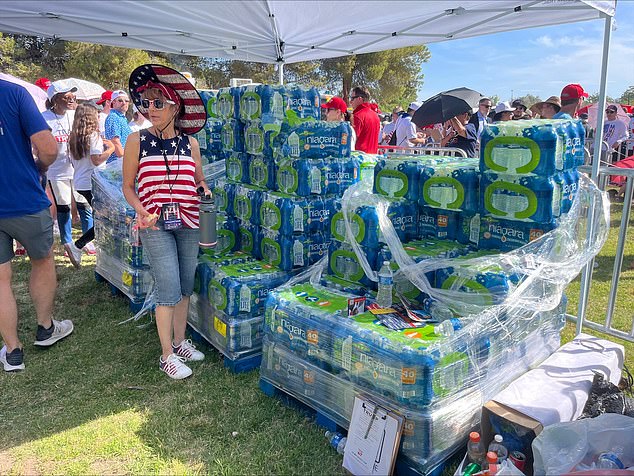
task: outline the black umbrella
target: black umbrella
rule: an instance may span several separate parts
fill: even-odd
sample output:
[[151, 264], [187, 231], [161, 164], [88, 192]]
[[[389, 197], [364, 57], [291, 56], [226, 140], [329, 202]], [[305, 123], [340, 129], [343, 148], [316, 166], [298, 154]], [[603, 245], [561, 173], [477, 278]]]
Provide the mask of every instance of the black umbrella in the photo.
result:
[[422, 127], [432, 124], [443, 123], [451, 118], [477, 107], [478, 103], [482, 96], [479, 92], [466, 88], [462, 87], [440, 93], [425, 101], [413, 115], [412, 120], [417, 126]]

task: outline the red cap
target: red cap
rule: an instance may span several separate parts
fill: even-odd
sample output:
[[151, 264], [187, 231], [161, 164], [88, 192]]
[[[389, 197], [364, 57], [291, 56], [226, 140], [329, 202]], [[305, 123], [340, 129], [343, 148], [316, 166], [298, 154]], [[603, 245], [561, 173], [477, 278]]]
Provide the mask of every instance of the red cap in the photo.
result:
[[51, 84], [51, 82], [48, 78], [44, 77], [40, 77], [42, 78], [37, 79], [34, 84], [39, 87], [45, 91], [47, 91]]
[[347, 110], [347, 105], [345, 101], [341, 98], [336, 96], [334, 96], [326, 103], [321, 105], [322, 108], [327, 109], [335, 109], [340, 111], [345, 114]]
[[560, 97], [562, 101], [572, 99], [576, 99], [590, 96], [585, 92], [581, 85], [577, 84], [570, 84], [565, 86], [561, 92]]
[[108, 100], [111, 100], [113, 92], [112, 90], [107, 90], [102, 93], [101, 97], [97, 102], [96, 100], [96, 104], [100, 105], [104, 103]]
[[474, 431], [475, 432], [471, 432], [469, 436], [471, 441], [475, 442], [479, 442], [480, 440], [480, 435], [479, 433]]
[[496, 463], [498, 459], [498, 456], [496, 452], [489, 451], [488, 453], [487, 451], [486, 458], [487, 462], [492, 463]]

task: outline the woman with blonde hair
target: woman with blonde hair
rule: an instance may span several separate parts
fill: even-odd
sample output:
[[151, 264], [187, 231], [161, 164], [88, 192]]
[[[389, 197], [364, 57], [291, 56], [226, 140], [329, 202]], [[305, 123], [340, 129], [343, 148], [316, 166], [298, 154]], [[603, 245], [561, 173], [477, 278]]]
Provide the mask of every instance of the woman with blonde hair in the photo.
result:
[[[97, 108], [88, 103], [78, 105], [75, 111], [73, 124], [69, 139], [69, 151], [74, 171], [73, 178], [74, 187], [79, 194], [85, 198], [88, 204], [92, 204], [91, 178], [93, 171], [97, 168], [105, 168], [106, 161], [115, 148], [111, 141], [101, 138], [99, 128], [99, 118]], [[90, 227], [77, 241], [65, 244], [69, 257], [74, 266], [78, 268], [80, 266], [83, 247], [94, 239], [94, 227]]]

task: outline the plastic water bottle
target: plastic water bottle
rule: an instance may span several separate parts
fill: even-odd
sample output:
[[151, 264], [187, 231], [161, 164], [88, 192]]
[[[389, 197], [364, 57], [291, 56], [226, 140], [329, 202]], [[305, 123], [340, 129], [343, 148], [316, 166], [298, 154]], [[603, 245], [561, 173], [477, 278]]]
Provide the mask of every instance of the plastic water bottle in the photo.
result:
[[390, 267], [390, 261], [384, 261], [382, 266], [378, 274], [378, 290], [376, 298], [377, 304], [382, 308], [388, 308], [392, 306], [393, 277], [393, 273]]
[[473, 463], [477, 463], [481, 466], [485, 459], [485, 450], [484, 445], [481, 440], [480, 434], [474, 431], [470, 433], [469, 437], [469, 441], [467, 445], [467, 452], [469, 460]]
[[348, 439], [338, 432], [325, 431], [325, 437], [328, 439], [331, 446], [336, 449], [337, 452], [342, 455], [344, 454], [345, 446]]
[[598, 458], [597, 463], [597, 468], [604, 469], [624, 469], [624, 465], [621, 459], [623, 455], [623, 448], [613, 448], [612, 451], [601, 453]]
[[488, 452], [492, 452], [497, 454], [497, 464], [501, 464], [508, 456], [508, 452], [507, 448], [503, 444], [503, 438], [500, 434], [496, 434], [493, 441], [490, 444], [488, 448]]

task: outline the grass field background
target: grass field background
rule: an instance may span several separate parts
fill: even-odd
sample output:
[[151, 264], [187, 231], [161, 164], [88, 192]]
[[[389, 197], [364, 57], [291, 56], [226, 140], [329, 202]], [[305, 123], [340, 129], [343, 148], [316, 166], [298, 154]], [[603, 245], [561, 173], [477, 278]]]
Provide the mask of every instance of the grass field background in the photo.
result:
[[[340, 456], [329, 447], [322, 431], [308, 418], [261, 393], [258, 388], [258, 371], [235, 375], [225, 369], [217, 353], [208, 350], [206, 361], [192, 365], [195, 375], [186, 381], [173, 382], [157, 370], [159, 347], [154, 325], [117, 324], [131, 315], [124, 299], [112, 297], [107, 286], [94, 281], [94, 258], [85, 258], [83, 269], [76, 272], [59, 252], [56, 260], [59, 284], [56, 311], [57, 319], [72, 319], [76, 325], [74, 334], [52, 348], [43, 350], [30, 345], [35, 333], [34, 312], [28, 294], [28, 259], [14, 260], [14, 288], [18, 301], [20, 318], [19, 331], [25, 345], [26, 371], [14, 374], [0, 373], [0, 474], [286, 474], [343, 474]], [[612, 271], [621, 206], [613, 205], [611, 237], [598, 258], [599, 268], [595, 270], [588, 311], [589, 319], [600, 322], [604, 317]], [[634, 232], [629, 231], [614, 321], [616, 327], [628, 331], [634, 311], [633, 271], [634, 259]], [[576, 315], [579, 279], [568, 286], [569, 312]], [[634, 344], [626, 344], [626, 365], [634, 369]], [[574, 325], [568, 323], [563, 336], [566, 341], [574, 337]]]

